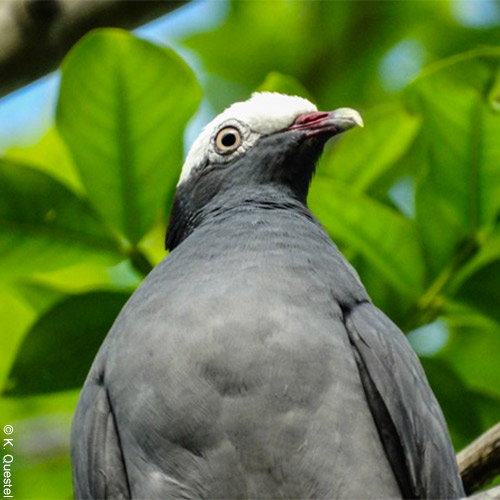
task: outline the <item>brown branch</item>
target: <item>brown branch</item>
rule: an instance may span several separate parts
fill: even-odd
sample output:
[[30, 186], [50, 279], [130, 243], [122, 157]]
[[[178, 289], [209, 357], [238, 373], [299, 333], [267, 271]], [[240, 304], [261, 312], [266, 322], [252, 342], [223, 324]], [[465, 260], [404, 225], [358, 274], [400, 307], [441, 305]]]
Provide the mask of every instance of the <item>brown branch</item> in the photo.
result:
[[64, 56], [75, 42], [91, 29], [99, 27], [121, 27], [131, 29], [174, 9], [184, 4], [186, 0], [0, 0], [0, 97], [36, 79], [57, 68]]
[[[478, 490], [500, 473], [500, 422], [480, 436], [457, 455], [457, 459], [465, 490], [468, 495]], [[485, 497], [483, 498], [500, 498], [500, 490], [497, 490], [497, 496]], [[494, 488], [488, 492], [498, 489]], [[473, 498], [480, 498], [475, 496]]]

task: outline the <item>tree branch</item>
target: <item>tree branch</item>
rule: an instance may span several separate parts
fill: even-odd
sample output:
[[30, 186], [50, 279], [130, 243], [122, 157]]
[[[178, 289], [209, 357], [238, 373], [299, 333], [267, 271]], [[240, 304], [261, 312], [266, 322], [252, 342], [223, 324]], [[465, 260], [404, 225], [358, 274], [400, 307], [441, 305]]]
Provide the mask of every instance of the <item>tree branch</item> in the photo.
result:
[[102, 27], [113, 27], [134, 28], [184, 4], [188, 0], [10, 0], [0, 0], [0, 97], [32, 81], [57, 68], [64, 56], [76, 41], [93, 28]]
[[[457, 459], [465, 490], [468, 495], [478, 490], [496, 476], [500, 471], [500, 422], [480, 436], [457, 455]], [[496, 489], [496, 496], [486, 496], [485, 499], [490, 498], [500, 498], [500, 489], [494, 488], [483, 493], [494, 492]]]

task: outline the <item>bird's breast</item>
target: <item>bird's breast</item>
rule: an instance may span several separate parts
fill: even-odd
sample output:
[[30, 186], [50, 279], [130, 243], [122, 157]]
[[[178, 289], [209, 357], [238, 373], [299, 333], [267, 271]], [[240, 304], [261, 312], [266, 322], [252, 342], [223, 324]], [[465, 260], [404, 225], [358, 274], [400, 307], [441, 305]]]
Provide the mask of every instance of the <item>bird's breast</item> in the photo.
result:
[[[121, 415], [143, 454], [169, 474], [175, 474], [179, 467], [191, 467], [198, 477], [195, 484], [206, 484], [212, 497], [252, 496], [247, 488], [255, 489], [255, 496], [283, 496], [283, 487], [288, 488], [285, 497], [331, 496], [343, 481], [332, 482], [332, 469], [340, 476], [348, 471], [341, 461], [372, 452], [384, 461], [382, 448], [364, 440], [374, 428], [342, 321], [341, 308], [335, 300], [336, 278], [340, 279], [337, 287], [345, 286], [346, 270], [337, 269], [339, 254], [324, 236], [283, 222], [277, 226], [266, 220], [255, 220], [226, 229], [216, 228], [207, 236], [193, 234], [156, 268], [129, 303], [114, 326], [113, 341], [121, 362], [108, 363], [112, 388], [124, 404]], [[241, 490], [228, 492], [216, 489], [229, 474]], [[356, 430], [354, 440], [338, 433], [340, 428]], [[305, 476], [310, 483], [306, 492], [303, 482]]]

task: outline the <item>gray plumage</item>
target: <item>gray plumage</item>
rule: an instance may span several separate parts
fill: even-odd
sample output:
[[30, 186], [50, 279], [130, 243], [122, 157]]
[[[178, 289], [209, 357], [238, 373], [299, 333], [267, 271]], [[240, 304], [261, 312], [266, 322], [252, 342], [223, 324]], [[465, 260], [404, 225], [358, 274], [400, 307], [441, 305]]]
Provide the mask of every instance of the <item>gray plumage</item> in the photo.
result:
[[315, 162], [325, 139], [305, 148], [296, 133], [264, 135], [230, 166], [206, 173], [199, 168], [180, 186], [169, 229], [171, 253], [152, 271], [121, 312], [98, 353], [80, 397], [73, 426], [72, 447], [75, 493], [78, 498], [457, 498], [464, 495], [444, 419], [419, 362], [401, 331], [372, 304], [357, 275], [306, 206], [301, 187], [280, 181], [261, 181], [258, 165], [266, 165], [266, 172], [279, 167], [272, 164], [272, 154], [295, 150], [298, 164]]

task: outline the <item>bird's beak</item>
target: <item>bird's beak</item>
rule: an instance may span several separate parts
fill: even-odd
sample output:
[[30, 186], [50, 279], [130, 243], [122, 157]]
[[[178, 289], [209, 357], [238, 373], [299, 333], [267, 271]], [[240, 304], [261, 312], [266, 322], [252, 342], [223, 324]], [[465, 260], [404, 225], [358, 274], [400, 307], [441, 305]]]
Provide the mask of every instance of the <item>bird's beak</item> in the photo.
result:
[[304, 130], [306, 137], [323, 136], [330, 137], [346, 131], [356, 126], [364, 127], [362, 118], [358, 111], [350, 108], [342, 108], [329, 112], [312, 112], [299, 115], [292, 125], [287, 130]]

